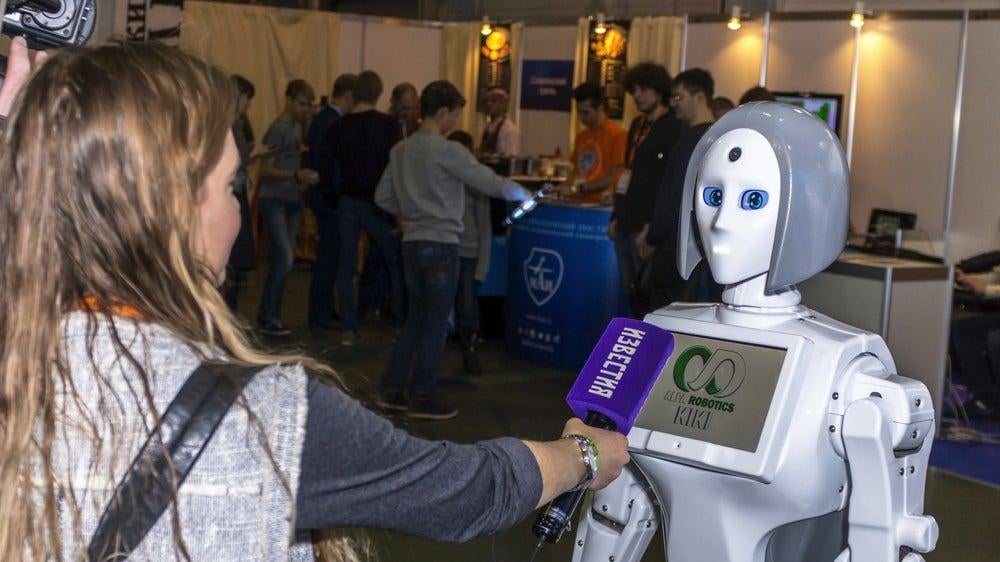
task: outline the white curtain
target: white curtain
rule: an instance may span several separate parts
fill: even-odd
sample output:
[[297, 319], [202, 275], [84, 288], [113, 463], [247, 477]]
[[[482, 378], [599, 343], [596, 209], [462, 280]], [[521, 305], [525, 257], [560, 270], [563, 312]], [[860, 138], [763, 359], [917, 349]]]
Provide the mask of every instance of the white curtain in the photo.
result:
[[[626, 58], [629, 67], [642, 62], [654, 62], [665, 66], [673, 77], [679, 72], [683, 33], [683, 18], [676, 16], [659, 16], [634, 18], [631, 23]], [[638, 113], [630, 96], [626, 95], [624, 123], [628, 124]]]
[[461, 114], [456, 127], [469, 133], [477, 143], [482, 133], [483, 120], [476, 110], [479, 64], [480, 23], [457, 23], [444, 25], [442, 31], [441, 72], [442, 78], [454, 84], [467, 101], [466, 108]]
[[[581, 16], [578, 20], [576, 46], [574, 56], [573, 87], [577, 86], [587, 80], [587, 69], [589, 53], [589, 44], [590, 18]], [[571, 119], [569, 147], [573, 147], [576, 136], [582, 126], [579, 122], [575, 103], [571, 103], [571, 110], [570, 115]]]
[[[512, 102], [510, 106], [510, 113], [523, 132], [523, 126], [521, 126], [520, 111], [520, 87], [522, 68], [521, 68], [524, 57], [524, 24], [519, 22], [511, 24], [511, 79], [510, 94]], [[481, 121], [485, 127], [485, 116], [482, 116]]]
[[292, 79], [304, 79], [314, 88], [317, 97], [328, 95], [338, 72], [338, 49], [340, 29], [340, 15], [328, 12], [270, 8], [259, 6], [188, 1], [184, 4], [181, 35], [181, 47], [200, 56], [228, 72], [242, 74], [254, 84], [256, 92], [248, 114], [258, 138], [262, 137], [268, 125], [283, 110], [285, 85]]

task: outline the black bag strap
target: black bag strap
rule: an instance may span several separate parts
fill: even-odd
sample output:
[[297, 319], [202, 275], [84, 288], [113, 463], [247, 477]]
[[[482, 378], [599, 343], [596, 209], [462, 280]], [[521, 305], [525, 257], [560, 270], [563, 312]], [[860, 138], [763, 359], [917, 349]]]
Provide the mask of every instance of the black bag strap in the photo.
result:
[[189, 377], [162, 415], [158, 431], [152, 432], [118, 485], [99, 522], [97, 529], [88, 546], [88, 562], [119, 561], [127, 559], [133, 549], [137, 547], [166, 509], [176, 490], [181, 486], [223, 418], [247, 384], [261, 368], [223, 364], [206, 364], [202, 363]]

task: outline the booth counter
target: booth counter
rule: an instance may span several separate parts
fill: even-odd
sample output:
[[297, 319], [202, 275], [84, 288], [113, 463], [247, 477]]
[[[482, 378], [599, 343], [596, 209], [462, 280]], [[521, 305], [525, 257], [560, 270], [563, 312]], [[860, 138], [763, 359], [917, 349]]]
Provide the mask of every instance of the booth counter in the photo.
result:
[[940, 415], [948, 350], [949, 321], [951, 314], [954, 268], [948, 265], [855, 252], [846, 252], [826, 270], [798, 286], [804, 304], [825, 315], [880, 335], [886, 342], [893, 355], [898, 373], [921, 381], [926, 385], [934, 401], [934, 409]]
[[613, 244], [606, 235], [611, 209], [606, 207], [586, 207], [556, 202], [542, 203], [537, 209], [512, 227], [507, 244], [507, 305], [505, 327], [505, 340], [508, 351], [518, 357], [551, 367], [576, 370], [580, 368], [611, 318], [625, 314], [626, 307]]

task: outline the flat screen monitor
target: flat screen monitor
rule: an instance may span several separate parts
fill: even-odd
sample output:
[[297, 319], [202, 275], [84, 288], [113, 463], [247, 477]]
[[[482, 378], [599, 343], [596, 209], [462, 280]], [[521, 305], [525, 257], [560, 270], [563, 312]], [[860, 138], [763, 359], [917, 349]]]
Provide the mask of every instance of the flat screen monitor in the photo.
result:
[[804, 92], [773, 92], [778, 101], [801, 107], [812, 113], [825, 122], [839, 137], [840, 133], [840, 116], [843, 105], [843, 96], [839, 94]]
[[870, 217], [868, 229], [868, 234], [876, 236], [895, 236], [897, 230], [914, 230], [917, 218], [916, 214], [907, 212], [877, 208], [873, 208]]
[[877, 208], [873, 208], [871, 212], [865, 244], [863, 248], [867, 252], [886, 255], [895, 255], [899, 252], [896, 246], [896, 233], [900, 230], [913, 230], [916, 226], [917, 217], [915, 213]]
[[749, 452], [756, 452], [788, 350], [776, 347], [697, 336], [674, 332], [675, 348], [638, 416], [635, 426]]

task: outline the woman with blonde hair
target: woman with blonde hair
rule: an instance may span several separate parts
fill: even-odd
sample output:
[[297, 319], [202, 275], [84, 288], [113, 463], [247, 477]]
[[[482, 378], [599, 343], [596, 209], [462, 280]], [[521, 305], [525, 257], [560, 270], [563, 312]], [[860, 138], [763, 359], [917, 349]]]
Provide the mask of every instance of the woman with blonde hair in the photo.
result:
[[[239, 209], [230, 187], [240, 161], [231, 132], [237, 96], [223, 72], [179, 50], [155, 44], [114, 44], [91, 49], [61, 51], [50, 56], [24, 86], [10, 112], [0, 146], [0, 438], [0, 560], [94, 559], [91, 538], [99, 528], [113, 538], [100, 557], [119, 552], [135, 559], [262, 560], [311, 559], [307, 531], [348, 527], [384, 527], [440, 540], [459, 541], [509, 527], [557, 495], [578, 485], [606, 486], [628, 460], [624, 437], [568, 421], [563, 432], [581, 437], [542, 443], [503, 438], [470, 445], [424, 441], [398, 430], [333, 387], [305, 374], [332, 375], [330, 369], [305, 357], [269, 356], [253, 349], [217, 291], [239, 223]], [[171, 451], [174, 404], [190, 380], [203, 371], [228, 385], [233, 366], [255, 372], [199, 451]], [[114, 490], [158, 456], [167, 460], [160, 478], [145, 482], [135, 517], [107, 518], [122, 509]], [[169, 504], [139, 540], [126, 539], [116, 526], [149, 515], [149, 498], [165, 490]], [[6, 108], [16, 75], [26, 67], [26, 47], [19, 39], [12, 46], [8, 80], [0, 94], [0, 112]], [[596, 472], [587, 464], [585, 441], [601, 451]], [[194, 465], [178, 485], [184, 454]], [[340, 559], [355, 557], [341, 541]]]

